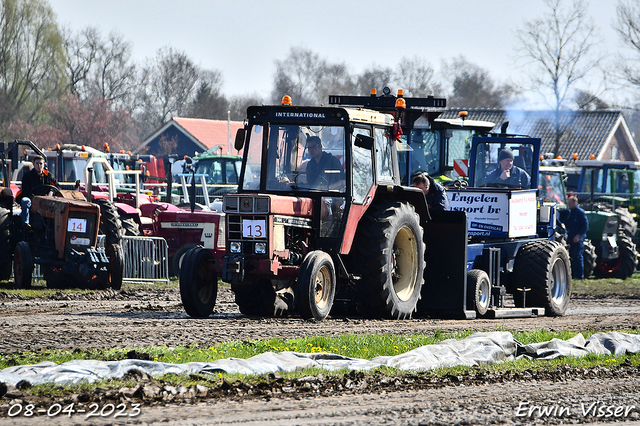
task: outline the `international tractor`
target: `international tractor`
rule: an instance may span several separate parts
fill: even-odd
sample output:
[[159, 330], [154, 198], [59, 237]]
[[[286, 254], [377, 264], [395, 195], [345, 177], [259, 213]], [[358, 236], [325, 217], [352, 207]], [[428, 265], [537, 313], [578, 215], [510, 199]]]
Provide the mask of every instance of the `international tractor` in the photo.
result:
[[[9, 279], [13, 264], [14, 283], [17, 288], [25, 288], [31, 285], [34, 266], [39, 265], [47, 286], [53, 288], [74, 286], [79, 287], [120, 289], [122, 284], [124, 263], [122, 248], [117, 242], [107, 241], [105, 248], [99, 247], [97, 243], [100, 220], [100, 206], [86, 201], [82, 193], [72, 190], [60, 190], [54, 186], [42, 185], [34, 188], [30, 213], [30, 227], [23, 227], [20, 215], [20, 205], [15, 205], [12, 191], [0, 190], [0, 249], [2, 253], [0, 268], [0, 279], [4, 280]], [[40, 150], [30, 141], [16, 141], [6, 146], [0, 143], [4, 185], [7, 189], [12, 163], [11, 159], [21, 146], [26, 146], [46, 158]]]
[[[369, 96], [330, 96], [329, 107], [293, 106], [287, 96], [281, 105], [248, 107], [246, 126], [236, 134], [236, 149], [244, 149], [238, 193], [224, 196], [223, 207], [226, 224], [225, 252], [221, 269], [210, 250], [198, 246], [187, 253], [182, 267], [181, 288], [189, 289], [200, 316], [208, 316], [213, 310], [218, 275], [231, 286], [241, 312], [250, 315], [279, 315], [297, 312], [304, 318], [323, 319], [335, 308], [355, 306], [360, 314], [368, 317], [411, 318], [413, 314], [457, 318], [557, 315], [564, 314], [571, 294], [570, 262], [565, 247], [554, 239], [554, 205], [538, 206], [536, 195], [540, 139], [495, 137], [474, 138], [469, 150], [470, 188], [451, 191], [454, 211], [429, 211], [424, 194], [418, 189], [402, 185], [397, 151], [405, 149], [400, 136], [410, 134], [416, 120], [432, 123], [446, 105], [445, 99], [374, 95]], [[496, 167], [498, 150], [510, 146], [532, 177], [532, 188], [492, 188], [482, 182], [481, 176]], [[516, 308], [506, 309], [506, 293], [512, 293]]]

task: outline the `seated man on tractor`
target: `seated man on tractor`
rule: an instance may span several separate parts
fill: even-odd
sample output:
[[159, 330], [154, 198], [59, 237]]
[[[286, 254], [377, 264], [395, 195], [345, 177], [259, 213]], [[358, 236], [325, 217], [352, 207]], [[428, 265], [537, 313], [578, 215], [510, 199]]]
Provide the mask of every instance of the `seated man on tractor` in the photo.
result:
[[486, 180], [487, 184], [493, 184], [524, 188], [530, 188], [530, 176], [526, 171], [519, 167], [514, 165], [514, 158], [513, 151], [508, 148], [504, 148], [499, 152], [498, 161], [498, 167], [487, 175]]
[[23, 175], [21, 189], [17, 195], [16, 200], [21, 199], [22, 212], [21, 215], [23, 226], [30, 229], [30, 221], [29, 212], [31, 205], [31, 198], [33, 197], [35, 188], [37, 195], [43, 195], [52, 192], [50, 187], [54, 187], [59, 190], [60, 186], [54, 177], [46, 170], [44, 170], [44, 159], [41, 155], [36, 155], [33, 160], [33, 168], [28, 172]]
[[309, 136], [306, 141], [306, 147], [311, 157], [309, 160], [303, 163], [301, 168], [306, 174], [308, 184], [315, 188], [322, 189], [345, 190], [345, 174], [339, 159], [330, 153], [322, 151], [322, 146], [321, 139], [317, 136]]

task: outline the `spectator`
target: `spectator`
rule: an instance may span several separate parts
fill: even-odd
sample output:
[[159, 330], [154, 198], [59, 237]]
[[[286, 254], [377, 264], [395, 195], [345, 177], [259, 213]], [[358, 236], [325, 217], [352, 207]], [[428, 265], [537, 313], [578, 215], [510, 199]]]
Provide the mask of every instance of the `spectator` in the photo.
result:
[[584, 279], [584, 263], [583, 259], [584, 243], [588, 227], [588, 220], [585, 212], [582, 208], [578, 206], [578, 200], [576, 196], [571, 196], [568, 200], [568, 205], [571, 213], [566, 224], [567, 230], [567, 238], [570, 245], [570, 253], [572, 268], [572, 277], [575, 279]]

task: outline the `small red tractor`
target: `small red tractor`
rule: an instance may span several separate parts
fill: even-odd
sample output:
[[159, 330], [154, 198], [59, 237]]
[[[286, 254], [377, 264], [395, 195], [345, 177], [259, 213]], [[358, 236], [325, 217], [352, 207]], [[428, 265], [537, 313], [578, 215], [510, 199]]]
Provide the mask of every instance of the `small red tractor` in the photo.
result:
[[[20, 207], [14, 207], [14, 199], [10, 192], [2, 190], [2, 205], [0, 209], [0, 232], [2, 239], [0, 246], [3, 253], [0, 279], [9, 279], [12, 261], [16, 288], [25, 288], [31, 285], [34, 265], [39, 265], [48, 287], [75, 286], [80, 287], [121, 289], [124, 265], [122, 248], [118, 242], [107, 242], [106, 248], [99, 248], [97, 244], [100, 219], [100, 207], [85, 200], [84, 195], [77, 191], [60, 190], [53, 186], [43, 185], [34, 188], [30, 216], [30, 228], [23, 228], [19, 213]], [[17, 158], [18, 146], [25, 145], [44, 156], [42, 152], [30, 141], [16, 141], [5, 147], [3, 142], [0, 147], [2, 152], [3, 181], [6, 188], [10, 174], [10, 162], [8, 156]], [[52, 193], [55, 195], [37, 195]]]

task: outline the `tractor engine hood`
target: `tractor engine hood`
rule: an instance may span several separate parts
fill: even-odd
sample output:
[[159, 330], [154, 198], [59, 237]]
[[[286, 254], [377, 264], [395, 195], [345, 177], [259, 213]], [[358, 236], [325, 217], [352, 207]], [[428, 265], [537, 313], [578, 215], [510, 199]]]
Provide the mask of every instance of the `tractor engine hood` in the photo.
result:
[[234, 194], [232, 195], [225, 195], [223, 205], [223, 212], [234, 214], [240, 213], [253, 214], [273, 214], [309, 218], [313, 217], [314, 213], [313, 201], [311, 198], [265, 194]]

